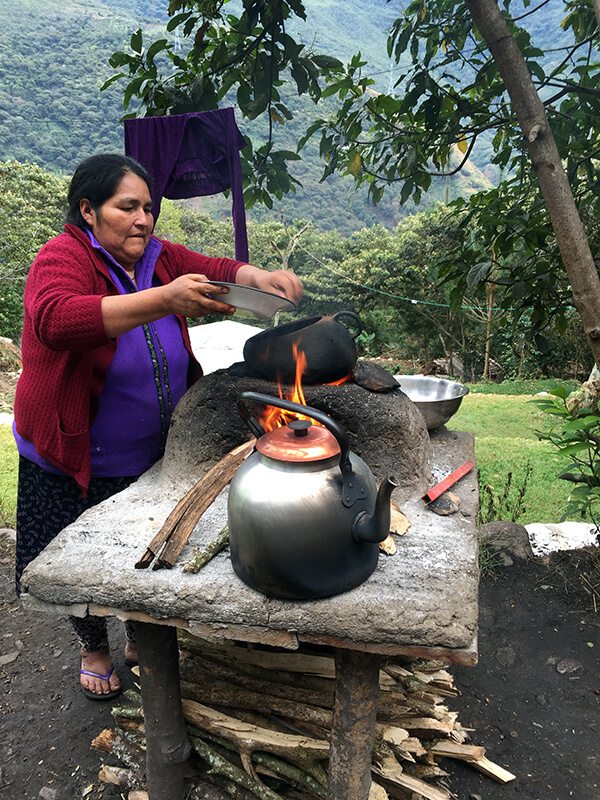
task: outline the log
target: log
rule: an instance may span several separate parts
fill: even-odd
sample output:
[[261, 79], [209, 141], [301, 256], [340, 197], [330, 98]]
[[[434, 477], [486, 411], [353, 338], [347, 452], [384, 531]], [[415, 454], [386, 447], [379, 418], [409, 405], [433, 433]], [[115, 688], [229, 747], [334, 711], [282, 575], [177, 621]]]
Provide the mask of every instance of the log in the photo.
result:
[[187, 722], [203, 730], [227, 740], [235, 745], [238, 750], [252, 753], [256, 750], [265, 751], [297, 763], [303, 761], [328, 758], [330, 745], [325, 741], [272, 731], [227, 715], [194, 701], [183, 698], [182, 703], [184, 716]]
[[194, 548], [191, 559], [183, 565], [182, 571], [186, 573], [196, 573], [219, 553], [229, 545], [229, 529], [226, 525], [219, 533], [214, 541], [204, 548]]
[[101, 782], [126, 788], [136, 789], [142, 787], [143, 783], [141, 776], [133, 770], [106, 765], [102, 765], [99, 772], [98, 777]]
[[373, 654], [347, 650], [336, 650], [335, 657], [337, 679], [331, 739], [331, 753], [329, 763], [329, 778], [332, 797], [338, 800], [367, 800], [371, 783], [371, 776], [369, 767], [376, 730], [377, 703], [379, 694], [380, 656]]
[[389, 796], [385, 789], [380, 785], [372, 781], [369, 792], [368, 800], [389, 800]]
[[[215, 680], [210, 683], [202, 685], [182, 682], [182, 697], [191, 699], [203, 704], [234, 707], [238, 706], [244, 709], [261, 712], [265, 706], [265, 696], [260, 693], [240, 687], [232, 686], [224, 681]], [[281, 698], [271, 697], [269, 703], [271, 713], [300, 722], [306, 722], [330, 729], [332, 716], [331, 711], [313, 706], [308, 706]]]
[[422, 738], [434, 738], [449, 737], [453, 729], [454, 723], [454, 719], [440, 720], [424, 717], [412, 717], [406, 716], [397, 720], [397, 724], [409, 731], [412, 735], [416, 735]]
[[[231, 742], [191, 726], [190, 731], [191, 735], [197, 735], [209, 744], [213, 744], [219, 748], [233, 751], [239, 756], [243, 766], [249, 774], [259, 780], [257, 771], [275, 778], [279, 775], [277, 771], [269, 771], [265, 763], [255, 770], [253, 761], [260, 760], [259, 756], [266, 756], [282, 762], [287, 766], [292, 766], [289, 762], [267, 753], [241, 751]], [[323, 789], [327, 788], [328, 783], [327, 774], [319, 761], [308, 759], [304, 759], [301, 763], [301, 769], [305, 776], [309, 776]], [[284, 768], [280, 767], [279, 772]]]
[[255, 440], [252, 439], [229, 452], [207, 471], [191, 488], [177, 504], [148, 545], [145, 552], [135, 565], [137, 569], [147, 568], [157, 558], [156, 566], [172, 567], [186, 544], [196, 524], [201, 516], [230, 481], [237, 468], [254, 448]]
[[470, 762], [485, 758], [485, 748], [481, 746], [470, 745], [447, 741], [438, 741], [430, 750], [431, 755], [435, 758], [446, 757]]
[[278, 697], [292, 701], [332, 709], [334, 700], [334, 681], [329, 682], [326, 693], [298, 687], [281, 684], [271, 681], [270, 674], [263, 671], [257, 671], [263, 678], [251, 676], [247, 672], [238, 670], [237, 665], [228, 664], [212, 661], [198, 654], [194, 659], [183, 660], [181, 667], [182, 680], [195, 684], [210, 680], [219, 679], [269, 696]]
[[477, 759], [469, 762], [469, 764], [488, 776], [499, 782], [504, 784], [516, 779], [516, 776], [504, 768], [494, 763], [484, 756], [483, 758]]
[[[373, 766], [372, 771], [389, 793], [402, 799], [406, 797], [405, 790], [415, 793], [426, 800], [451, 800], [452, 795], [446, 790], [440, 787], [433, 786], [418, 778], [406, 774], [400, 771], [388, 774], [377, 767]], [[394, 790], [401, 789], [402, 793], [393, 794]]]
[[287, 783], [303, 791], [307, 791], [311, 794], [322, 800], [328, 800], [329, 795], [326, 787], [312, 776], [301, 769], [280, 759], [261, 752], [257, 752], [252, 755], [252, 759], [257, 765], [267, 767], [270, 772], [284, 780]]
[[111, 752], [128, 768], [138, 772], [143, 776], [143, 767], [145, 755], [144, 749], [136, 743], [129, 741], [118, 733], [109, 729], [104, 729], [91, 743], [92, 748], [107, 752]]
[[[232, 781], [222, 776], [215, 774], [211, 774], [211, 781], [222, 789], [230, 797], [234, 800], [255, 800], [255, 795]], [[191, 788], [188, 796], [189, 800], [206, 800], [206, 792], [204, 788], [200, 786]]]
[[191, 742], [194, 750], [209, 766], [208, 774], [216, 773], [243, 787], [261, 800], [284, 800], [281, 796], [263, 784], [254, 780], [241, 769], [219, 754], [215, 749], [210, 747], [199, 737], [191, 736]]
[[[330, 656], [321, 656], [298, 651], [290, 652], [278, 652], [256, 649], [250, 649], [244, 646], [228, 644], [216, 645], [194, 636], [184, 634], [179, 637], [183, 647], [193, 652], [213, 658], [229, 664], [234, 660], [239, 664], [252, 666], [269, 671], [268, 680], [278, 680], [271, 673], [302, 673], [302, 682], [311, 677], [319, 677], [326, 679], [335, 680], [336, 675], [334, 658]], [[381, 689], [397, 687], [397, 681], [385, 671], [381, 669], [379, 677]]]
[[137, 643], [140, 660], [140, 677], [147, 747], [146, 767], [149, 793], [153, 800], [181, 800], [184, 795], [184, 774], [191, 747], [187, 737], [185, 722], [181, 711], [178, 648], [175, 629], [169, 626], [136, 622]]
[[189, 636], [181, 637], [184, 646], [195, 652], [216, 654], [222, 660], [229, 663], [233, 660], [246, 664], [254, 665], [266, 670], [286, 671], [335, 679], [335, 666], [333, 658], [297, 652], [285, 653], [254, 649], [229, 644], [217, 645]]

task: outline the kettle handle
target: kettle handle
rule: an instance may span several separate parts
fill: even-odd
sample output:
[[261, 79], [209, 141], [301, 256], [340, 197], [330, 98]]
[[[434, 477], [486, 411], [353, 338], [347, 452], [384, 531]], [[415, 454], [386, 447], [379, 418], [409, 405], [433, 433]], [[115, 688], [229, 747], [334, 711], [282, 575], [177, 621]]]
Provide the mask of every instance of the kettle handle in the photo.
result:
[[314, 408], [264, 394], [251, 391], [242, 392], [237, 403], [240, 415], [257, 438], [264, 435], [265, 431], [250, 411], [246, 403], [249, 402], [272, 406], [316, 420], [329, 430], [337, 441], [340, 447], [340, 468], [344, 476], [349, 476], [353, 474], [349, 455], [350, 451], [348, 440], [342, 428], [324, 412]]
[[343, 310], [336, 313], [331, 318], [340, 324], [342, 324], [339, 319], [345, 317], [350, 317], [356, 327], [356, 332], [354, 333], [347, 329], [349, 334], [355, 339], [362, 333], [363, 329], [361, 320], [359, 316], [354, 312], [347, 310]]

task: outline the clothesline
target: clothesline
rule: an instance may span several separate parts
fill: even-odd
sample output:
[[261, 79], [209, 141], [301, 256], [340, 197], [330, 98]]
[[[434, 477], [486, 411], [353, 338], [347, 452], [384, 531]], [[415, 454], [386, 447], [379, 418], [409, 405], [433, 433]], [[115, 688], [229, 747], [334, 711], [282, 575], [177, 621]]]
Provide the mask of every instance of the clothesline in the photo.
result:
[[[301, 245], [297, 246], [302, 250], [310, 257], [328, 271], [342, 278], [346, 281], [366, 291], [374, 293], [414, 305], [425, 305], [443, 308], [450, 308], [450, 304], [412, 298], [403, 296], [363, 284], [334, 269], [334, 268], [324, 262]], [[458, 308], [469, 310], [488, 310], [486, 306], [462, 305]], [[505, 311], [512, 310], [499, 307], [493, 307], [489, 310], [496, 311]]]

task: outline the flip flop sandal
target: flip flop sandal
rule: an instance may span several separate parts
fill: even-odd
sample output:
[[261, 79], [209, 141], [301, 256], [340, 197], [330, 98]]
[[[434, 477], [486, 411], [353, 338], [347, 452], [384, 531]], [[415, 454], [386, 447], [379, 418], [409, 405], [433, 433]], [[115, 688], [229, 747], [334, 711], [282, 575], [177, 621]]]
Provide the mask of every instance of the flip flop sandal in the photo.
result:
[[[94, 701], [107, 701], [115, 698], [120, 695], [122, 691], [122, 687], [116, 690], [106, 693], [96, 693], [82, 686], [81, 685], [81, 690], [85, 697]], [[114, 665], [112, 665], [106, 674], [102, 674], [80, 668], [80, 675], [85, 675], [103, 680], [108, 684], [115, 669]]]

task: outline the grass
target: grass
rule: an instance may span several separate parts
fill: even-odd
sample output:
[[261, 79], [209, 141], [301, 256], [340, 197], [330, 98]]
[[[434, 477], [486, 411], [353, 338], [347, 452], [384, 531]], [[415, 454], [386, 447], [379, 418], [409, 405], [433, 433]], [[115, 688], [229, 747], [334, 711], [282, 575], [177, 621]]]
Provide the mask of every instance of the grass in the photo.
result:
[[472, 393], [477, 394], [512, 395], [532, 395], [544, 391], [548, 391], [558, 384], [567, 388], [569, 392], [577, 389], [581, 384], [577, 381], [572, 380], [560, 381], [553, 379], [544, 379], [516, 380], [506, 380], [500, 383], [487, 382], [482, 382], [474, 384], [466, 384]]
[[[512, 519], [522, 524], [534, 522], [559, 522], [564, 511], [571, 485], [556, 476], [569, 462], [566, 457], [560, 457], [549, 443], [538, 440], [534, 430], [548, 428], [550, 418], [530, 402], [532, 394], [472, 393], [465, 397], [458, 412], [447, 427], [473, 433], [475, 437], [475, 450], [480, 479], [483, 522], [493, 519]], [[539, 391], [549, 388], [536, 382], [520, 382], [520, 384], [535, 384], [528, 390]], [[493, 510], [486, 508], [491, 495], [495, 501]], [[511, 475], [509, 491], [506, 486]], [[504, 385], [490, 385], [496, 388]], [[547, 382], [553, 386], [557, 382]]]
[[0, 425], [0, 527], [15, 527], [18, 462], [18, 455], [12, 432], [12, 427], [8, 425]]

